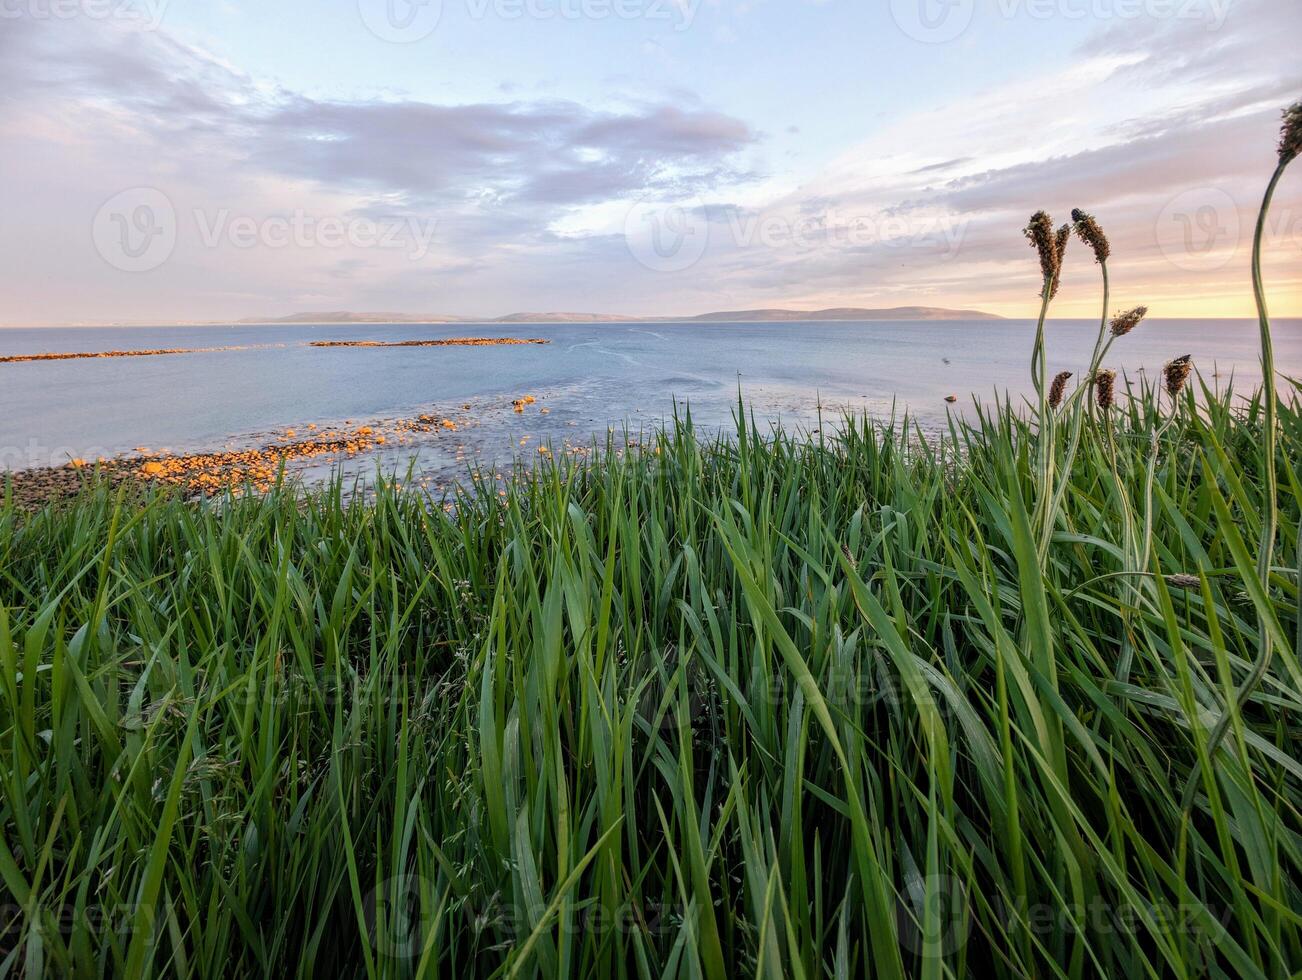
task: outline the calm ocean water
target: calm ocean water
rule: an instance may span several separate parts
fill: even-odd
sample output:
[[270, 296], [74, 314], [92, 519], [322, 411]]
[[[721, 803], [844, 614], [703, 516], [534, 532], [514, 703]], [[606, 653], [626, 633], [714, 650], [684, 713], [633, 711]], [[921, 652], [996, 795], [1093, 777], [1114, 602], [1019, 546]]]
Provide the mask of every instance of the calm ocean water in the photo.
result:
[[[926, 425], [944, 422], [947, 394], [960, 396], [954, 411], [997, 392], [1028, 394], [1032, 321], [749, 324], [414, 325], [0, 329], [0, 354], [239, 345], [250, 349], [189, 355], [0, 365], [0, 469], [15, 469], [127, 452], [140, 447], [181, 451], [261, 444], [270, 432], [350, 421], [358, 425], [428, 412], [451, 414], [459, 423], [458, 432], [433, 434], [420, 443], [389, 450], [382, 465], [403, 465], [414, 455], [423, 471], [446, 475], [474, 459], [499, 463], [544, 441], [581, 446], [611, 426], [646, 427], [671, 415], [674, 399], [689, 405], [702, 426], [728, 425], [739, 389], [758, 417], [804, 427], [816, 424], [819, 403], [831, 414], [847, 408], [882, 415], [906, 408]], [[1203, 374], [1246, 390], [1260, 379], [1255, 321], [1151, 321], [1117, 344], [1109, 366], [1152, 376], [1173, 356], [1191, 353]], [[544, 337], [548, 346], [376, 349], [306, 347], [313, 340], [409, 340], [460, 336]], [[1050, 371], [1083, 369], [1093, 345], [1096, 323], [1060, 320], [1049, 328]], [[1282, 373], [1302, 377], [1302, 320], [1276, 324], [1277, 360]], [[511, 401], [528, 394], [538, 400], [523, 417], [511, 411]], [[378, 460], [373, 457], [349, 463], [354, 469], [372, 469]]]

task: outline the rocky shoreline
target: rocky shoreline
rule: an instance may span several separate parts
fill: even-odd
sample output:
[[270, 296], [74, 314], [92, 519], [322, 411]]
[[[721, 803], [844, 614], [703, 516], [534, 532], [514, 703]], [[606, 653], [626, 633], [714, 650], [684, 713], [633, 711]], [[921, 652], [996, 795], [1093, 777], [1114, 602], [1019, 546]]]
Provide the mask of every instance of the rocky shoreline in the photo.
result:
[[416, 416], [358, 426], [331, 427], [320, 431], [314, 423], [301, 435], [297, 429], [285, 429], [278, 439], [252, 448], [185, 454], [141, 452], [91, 461], [75, 459], [60, 467], [41, 467], [7, 472], [0, 477], [0, 492], [11, 493], [21, 509], [30, 510], [77, 495], [89, 486], [99, 484], [116, 489], [124, 483], [173, 487], [187, 496], [208, 497], [224, 493], [269, 492], [289, 463], [320, 458], [348, 459], [393, 443], [400, 445], [421, 434], [457, 431], [459, 423], [447, 416], [427, 413]]

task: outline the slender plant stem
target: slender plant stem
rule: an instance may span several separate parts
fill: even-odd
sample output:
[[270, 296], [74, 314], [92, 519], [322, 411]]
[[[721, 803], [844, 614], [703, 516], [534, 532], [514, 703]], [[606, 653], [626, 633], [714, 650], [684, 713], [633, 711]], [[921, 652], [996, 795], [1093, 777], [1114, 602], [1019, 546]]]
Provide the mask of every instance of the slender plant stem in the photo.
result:
[[1046, 282], [1042, 298], [1042, 303], [1037, 325], [1037, 331], [1032, 353], [1032, 375], [1041, 414], [1047, 406], [1047, 394], [1045, 386], [1046, 356], [1045, 328], [1048, 310], [1052, 297], [1053, 283]]
[[1046, 319], [1056, 283], [1050, 279], [1045, 282], [1035, 341], [1032, 353], [1032, 376], [1037, 395], [1038, 453], [1038, 473], [1041, 490], [1041, 498], [1036, 505], [1041, 521], [1047, 519], [1049, 502], [1052, 492], [1052, 476], [1051, 467], [1054, 451], [1054, 421], [1048, 405], [1046, 384], [1047, 364], [1047, 348], [1045, 334]]
[[1088, 369], [1081, 383], [1064, 404], [1064, 414], [1072, 418], [1071, 436], [1062, 471], [1065, 477], [1054, 488], [1043, 518], [1039, 548], [1040, 559], [1043, 563], [1047, 558], [1053, 532], [1065, 495], [1079, 447], [1084, 417], [1081, 400], [1089, 389], [1089, 381], [1097, 370], [1111, 343], [1107, 338], [1108, 310], [1110, 303], [1110, 278], [1106, 262], [1101, 262], [1103, 286], [1103, 309], [1099, 333]]
[[[1279, 518], [1276, 461], [1278, 429], [1278, 407], [1272, 335], [1262, 270], [1262, 251], [1267, 218], [1277, 188], [1289, 163], [1281, 160], [1267, 188], [1255, 230], [1252, 263], [1253, 288], [1259, 316], [1264, 414], [1263, 451], [1264, 461], [1262, 530], [1257, 573], [1267, 598]], [[1209, 740], [1206, 756], [1213, 759], [1232, 722], [1233, 715], [1242, 712], [1268, 671], [1273, 658], [1273, 640], [1265, 612], [1258, 612], [1260, 654], [1252, 671], [1215, 727]], [[1198, 774], [1196, 767], [1186, 787], [1185, 808], [1190, 808]]]

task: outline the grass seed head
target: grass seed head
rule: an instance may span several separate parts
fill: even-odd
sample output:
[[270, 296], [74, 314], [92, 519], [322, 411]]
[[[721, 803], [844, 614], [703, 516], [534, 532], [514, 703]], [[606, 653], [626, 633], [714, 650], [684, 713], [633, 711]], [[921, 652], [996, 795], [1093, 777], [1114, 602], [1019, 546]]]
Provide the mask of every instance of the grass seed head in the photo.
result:
[[1302, 101], [1298, 101], [1285, 111], [1279, 146], [1280, 162], [1286, 165], [1302, 154]]
[[1171, 575], [1166, 577], [1166, 581], [1168, 585], [1174, 588], [1185, 590], [1193, 590], [1201, 588], [1201, 579], [1197, 576], [1182, 573]]
[[1039, 254], [1044, 286], [1050, 293], [1051, 298], [1057, 292], [1064, 246], [1060, 244], [1059, 233], [1055, 232], [1052, 220], [1046, 212], [1040, 211], [1034, 214], [1024, 232], [1029, 241]]
[[1065, 263], [1065, 251], [1071, 235], [1071, 226], [1065, 224], [1056, 232], [1055, 245], [1057, 256], [1057, 265], [1058, 271], [1053, 283], [1051, 294], [1051, 298], [1057, 295], [1061, 282], [1062, 269]]
[[1100, 264], [1106, 262], [1110, 255], [1110, 243], [1102, 228], [1094, 217], [1080, 209], [1073, 209], [1072, 216], [1076, 232], [1083, 242], [1091, 248]]
[[1114, 337], [1123, 337], [1138, 326], [1148, 313], [1148, 308], [1143, 306], [1119, 313], [1111, 320], [1111, 332]]
[[1192, 370], [1192, 355], [1185, 355], [1168, 363], [1164, 368], [1163, 374], [1166, 389], [1172, 398], [1178, 397], [1184, 389]]
[[1067, 382], [1072, 378], [1072, 372], [1063, 372], [1058, 374], [1054, 379], [1052, 383], [1049, 395], [1049, 404], [1051, 408], [1057, 409], [1062, 403], [1064, 396]]
[[1106, 411], [1112, 408], [1115, 403], [1115, 388], [1116, 372], [1111, 370], [1100, 370], [1095, 375], [1094, 380], [1096, 400], [1100, 409]]

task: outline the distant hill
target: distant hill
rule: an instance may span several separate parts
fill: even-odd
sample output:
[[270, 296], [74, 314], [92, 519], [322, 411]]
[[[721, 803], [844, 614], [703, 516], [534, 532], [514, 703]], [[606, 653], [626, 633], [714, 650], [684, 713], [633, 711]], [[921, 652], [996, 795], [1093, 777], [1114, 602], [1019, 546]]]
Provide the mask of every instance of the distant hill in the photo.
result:
[[838, 308], [815, 311], [797, 311], [782, 309], [763, 309], [710, 313], [682, 319], [692, 322], [780, 322], [803, 321], [885, 321], [903, 320], [914, 321], [959, 320], [999, 320], [1003, 317], [975, 310], [955, 310], [933, 307], [908, 306], [886, 309]]
[[647, 318], [610, 314], [576, 313], [555, 312], [543, 313], [524, 312], [501, 317], [487, 322], [510, 323], [546, 323], [550, 322], [569, 323], [604, 322], [645, 322]]
[[364, 313], [344, 311], [299, 313], [277, 318], [248, 318], [239, 322], [243, 324], [355, 324], [524, 323], [735, 322], [882, 321], [999, 320], [1003, 317], [981, 311], [917, 306], [906, 306], [886, 309], [838, 308], [815, 311], [802, 311], [777, 308], [716, 312], [686, 317], [641, 317], [611, 314], [560, 312], [523, 312], [490, 319], [438, 314]]
[[466, 318], [447, 315], [430, 314], [378, 313], [362, 313], [347, 311], [313, 312], [292, 314], [284, 317], [256, 317], [239, 320], [239, 324], [336, 324], [447, 323], [466, 322]]

